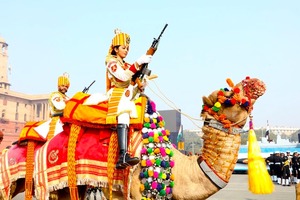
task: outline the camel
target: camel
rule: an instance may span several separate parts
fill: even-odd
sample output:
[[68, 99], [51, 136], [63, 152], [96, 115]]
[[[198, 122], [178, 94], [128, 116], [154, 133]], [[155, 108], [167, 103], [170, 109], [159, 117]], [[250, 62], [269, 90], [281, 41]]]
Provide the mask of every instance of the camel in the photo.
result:
[[[140, 106], [140, 118], [132, 121], [130, 128], [130, 152], [136, 156], [140, 156], [141, 160], [140, 165], [122, 170], [114, 170], [117, 149], [116, 142], [116, 134], [113, 124], [108, 125], [103, 117], [99, 117], [99, 112], [105, 112], [105, 105], [91, 106], [89, 111], [82, 105], [78, 105], [78, 101], [82, 104], [88, 95], [78, 94], [81, 98], [76, 98], [64, 116], [64, 131], [51, 139], [38, 149], [35, 154], [34, 193], [38, 199], [84, 199], [89, 189], [99, 189], [102, 199], [183, 199], [195, 199], [199, 200], [207, 198], [226, 186], [229, 181], [236, 163], [241, 142], [240, 134], [250, 114], [257, 99], [264, 94], [266, 88], [264, 83], [258, 79], [247, 77], [235, 86], [231, 80], [227, 79], [229, 89], [216, 90], [207, 97], [203, 96], [203, 108], [201, 113], [204, 123], [202, 128], [204, 145], [201, 150], [200, 156], [187, 156], [178, 151], [168, 140], [169, 132], [165, 130], [163, 117], [156, 110], [156, 104], [147, 97], [143, 97], [135, 104]], [[11, 181], [16, 187], [10, 191], [11, 194], [23, 187], [22, 184], [15, 184], [19, 179]], [[96, 108], [97, 117], [86, 116], [89, 113], [95, 113]], [[2, 195], [4, 189], [0, 187]], [[76, 106], [77, 111], [73, 111]]]

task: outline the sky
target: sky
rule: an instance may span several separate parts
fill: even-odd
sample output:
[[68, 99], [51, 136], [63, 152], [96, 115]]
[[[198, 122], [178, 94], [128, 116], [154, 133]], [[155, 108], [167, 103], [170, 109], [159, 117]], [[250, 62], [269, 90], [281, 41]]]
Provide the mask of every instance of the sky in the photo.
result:
[[57, 89], [57, 77], [66, 72], [70, 75], [71, 85], [68, 92], [69, 97], [88, 86], [92, 81], [96, 81], [88, 93], [105, 93], [105, 68], [104, 61], [116, 28], [131, 35], [131, 43], [129, 55], [124, 59], [131, 64], [148, 50], [154, 38], [157, 38], [166, 23], [168, 26], [162, 37], [157, 50], [148, 67], [159, 78], [149, 82], [145, 92], [156, 104], [157, 110], [170, 110], [178, 108], [182, 113], [182, 123], [184, 129], [198, 129], [203, 123], [200, 119], [200, 114], [202, 107], [202, 96], [208, 96], [212, 91], [227, 87], [226, 78], [231, 78], [234, 83], [238, 83], [247, 76], [263, 80], [267, 87], [266, 93], [257, 101], [252, 112], [254, 127], [266, 127], [268, 121], [270, 127], [300, 127], [298, 108], [300, 101], [299, 83], [300, 47], [300, 0], [282, 0], [224, 1], [220, 0], [210, 1], [195, 0], [175, 1], [168, 0], [160, 1], [156, 0], [148, 1], [135, 0], [125, 1], [118, 0], [112, 1], [77, 1], [71, 0], [53, 1], [15, 0], [9, 1], [1, 0], [0, 25], [0, 35], [8, 43], [9, 63], [11, 70], [9, 77], [11, 85], [11, 90], [27, 94], [47, 94]]

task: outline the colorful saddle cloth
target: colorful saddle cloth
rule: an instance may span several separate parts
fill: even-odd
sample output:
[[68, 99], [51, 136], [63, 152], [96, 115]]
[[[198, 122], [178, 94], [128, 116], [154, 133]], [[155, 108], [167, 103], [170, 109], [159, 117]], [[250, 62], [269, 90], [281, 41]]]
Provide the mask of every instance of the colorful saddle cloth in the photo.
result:
[[[116, 133], [109, 128], [94, 128], [86, 127], [81, 129], [77, 141], [75, 153], [76, 177], [77, 185], [88, 185], [100, 187], [108, 187], [110, 169], [108, 165], [108, 157], [112, 155], [116, 157], [118, 148], [116, 141], [111, 141], [111, 135]], [[72, 125], [66, 124], [63, 132], [55, 136], [42, 147], [41, 147], [36, 156], [35, 180], [36, 186], [35, 191], [37, 199], [43, 200], [48, 198], [50, 192], [67, 187], [68, 187], [68, 168], [70, 164], [68, 161], [68, 143], [70, 134], [70, 130]], [[114, 170], [112, 179], [112, 190], [121, 190], [127, 178], [126, 170]], [[142, 137], [140, 132], [136, 131], [132, 131], [130, 136], [131, 140], [130, 145], [132, 154], [139, 157]], [[109, 149], [114, 149], [113, 153], [109, 153]], [[114, 148], [108, 146], [116, 144]], [[116, 161], [115, 159], [112, 165], [115, 165]]]
[[[1, 156], [0, 171], [0, 191], [4, 199], [9, 199], [10, 192], [12, 183], [17, 180], [21, 178], [25, 178], [26, 174], [26, 167], [27, 149], [27, 145], [21, 146], [17, 144], [12, 146], [11, 147], [11, 148], [7, 150], [4, 151]], [[43, 142], [37, 142], [36, 144], [35, 142], [35, 147], [34, 154], [36, 154], [36, 151], [45, 143]]]
[[[26, 173], [33, 173], [26, 170], [26, 162], [28, 158], [33, 158], [39, 148], [45, 143], [45, 139], [44, 139], [33, 129], [43, 123], [45, 122], [41, 121], [38, 122], [27, 122], [21, 131], [19, 138], [18, 143], [14, 145], [9, 149], [4, 150], [1, 155], [0, 172], [0, 191], [4, 199], [8, 199], [10, 193], [12, 182], [13, 182], [21, 178], [25, 178]], [[27, 141], [29, 141], [32, 146], [31, 151], [28, 151], [28, 145]]]

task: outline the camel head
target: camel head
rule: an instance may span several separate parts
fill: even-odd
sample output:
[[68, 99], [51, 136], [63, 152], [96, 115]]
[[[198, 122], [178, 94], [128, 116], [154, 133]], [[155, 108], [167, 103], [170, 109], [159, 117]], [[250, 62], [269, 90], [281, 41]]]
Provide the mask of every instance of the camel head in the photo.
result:
[[265, 93], [266, 87], [264, 83], [260, 79], [247, 77], [239, 83], [234, 85], [230, 78], [226, 80], [226, 81], [230, 88], [226, 88], [218, 90], [213, 92], [207, 97], [203, 95], [203, 108], [201, 114], [205, 124], [209, 120], [213, 119], [223, 124], [224, 128], [237, 127], [241, 128], [245, 125], [247, 117], [249, 116], [257, 99]]

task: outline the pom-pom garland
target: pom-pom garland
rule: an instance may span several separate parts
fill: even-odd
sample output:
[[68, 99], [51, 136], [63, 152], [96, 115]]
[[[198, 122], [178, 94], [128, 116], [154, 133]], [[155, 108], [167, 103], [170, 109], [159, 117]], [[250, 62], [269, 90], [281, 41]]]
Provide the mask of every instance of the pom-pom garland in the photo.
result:
[[141, 181], [140, 189], [142, 194], [142, 200], [159, 199], [165, 200], [168, 199], [172, 199], [172, 190], [174, 186], [174, 176], [172, 173], [172, 169], [174, 166], [174, 161], [172, 158], [174, 154], [171, 149], [172, 145], [169, 140], [170, 131], [164, 129], [165, 122], [162, 116], [160, 116], [156, 109], [155, 102], [148, 100], [146, 111], [144, 118], [144, 126], [142, 130], [143, 146], [141, 150], [141, 165], [142, 169], [139, 177]]
[[224, 105], [228, 107], [233, 105], [238, 104], [243, 107], [248, 111], [250, 103], [247, 99], [243, 98], [241, 100], [240, 93], [240, 88], [234, 86], [233, 82], [229, 78], [225, 80], [231, 88], [232, 94], [231, 96], [225, 96], [225, 93], [231, 91], [227, 88], [222, 88], [218, 91], [217, 96], [218, 101], [211, 107], [204, 105], [202, 107], [203, 112], [207, 112], [213, 116], [214, 116], [214, 118], [224, 124], [224, 128], [228, 128], [231, 126], [231, 122], [225, 118], [227, 117], [221, 114], [220, 116], [218, 113], [220, 110], [222, 105]]

